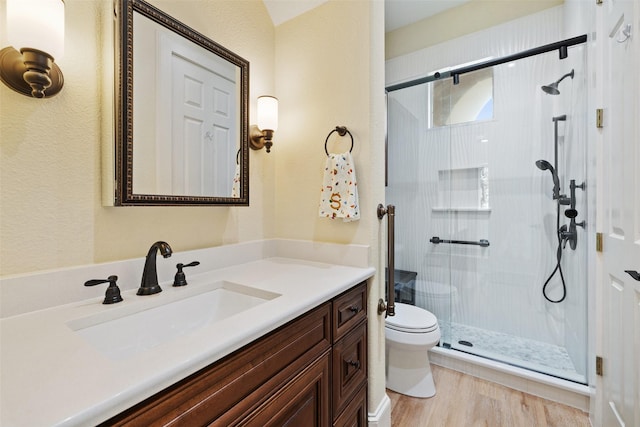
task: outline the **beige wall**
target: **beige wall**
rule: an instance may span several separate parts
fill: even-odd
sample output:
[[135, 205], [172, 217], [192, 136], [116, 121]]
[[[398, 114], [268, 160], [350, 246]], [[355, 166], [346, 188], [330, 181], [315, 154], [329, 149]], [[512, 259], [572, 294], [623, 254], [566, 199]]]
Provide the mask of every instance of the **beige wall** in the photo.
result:
[[[19, 273], [144, 256], [150, 244], [159, 239], [167, 240], [175, 251], [204, 247], [273, 236], [274, 178], [275, 170], [273, 164], [263, 160], [263, 153], [250, 152], [251, 207], [103, 207], [101, 203], [101, 142], [110, 143], [112, 126], [108, 82], [104, 78], [112, 67], [109, 52], [104, 50], [110, 39], [111, 0], [66, 0], [66, 44], [64, 57], [58, 61], [65, 77], [65, 86], [60, 94], [50, 99], [38, 100], [27, 98], [0, 84], [0, 275]], [[275, 31], [262, 1], [202, 0], [178, 1], [151, 1], [185, 23], [224, 45], [250, 62], [251, 114], [255, 108], [257, 94], [274, 93], [274, 45]], [[2, 2], [0, 22], [4, 22], [4, 2]], [[8, 45], [3, 34], [1, 46]]]
[[432, 17], [425, 19], [390, 32], [386, 34], [385, 57], [389, 59], [431, 46], [511, 20], [562, 4], [564, 0], [472, 0], [465, 4], [445, 11]]
[[[334, 0], [276, 28], [276, 92], [280, 102], [281, 116], [273, 152], [264, 159], [276, 163], [276, 234], [280, 237], [309, 240], [370, 245], [373, 264], [379, 271], [384, 258], [380, 251], [384, 230], [376, 216], [376, 205], [384, 201], [384, 122], [384, 16], [383, 3], [366, 0]], [[360, 221], [347, 223], [318, 217], [318, 206], [325, 159], [324, 145], [326, 137], [336, 125], [345, 125], [354, 136], [353, 156], [356, 168], [361, 214]], [[375, 411], [384, 396], [384, 368], [383, 319], [375, 314], [376, 304], [381, 292], [379, 275], [370, 282], [369, 359], [369, 411]], [[329, 145], [330, 151], [339, 152], [349, 149], [350, 141], [347, 135], [343, 146], [336, 136], [336, 145]]]
[[[359, 184], [358, 190], [361, 202], [366, 203], [372, 197], [371, 175], [369, 165], [372, 147], [370, 125], [370, 111], [369, 34], [365, 31], [369, 26], [369, 6], [366, 1], [335, 1], [327, 3], [295, 19], [278, 26], [276, 30], [276, 87], [282, 112], [273, 155], [268, 159], [276, 163], [278, 172], [275, 183], [276, 197], [277, 235], [290, 238], [339, 242], [368, 243], [367, 229], [375, 219], [364, 210], [361, 220], [349, 223], [319, 217], [318, 210], [321, 183], [326, 159], [324, 144], [327, 135], [338, 125], [345, 125], [354, 137], [353, 155]], [[329, 149], [339, 153], [350, 147], [349, 135], [341, 138], [335, 133], [331, 136], [337, 144], [329, 144]]]

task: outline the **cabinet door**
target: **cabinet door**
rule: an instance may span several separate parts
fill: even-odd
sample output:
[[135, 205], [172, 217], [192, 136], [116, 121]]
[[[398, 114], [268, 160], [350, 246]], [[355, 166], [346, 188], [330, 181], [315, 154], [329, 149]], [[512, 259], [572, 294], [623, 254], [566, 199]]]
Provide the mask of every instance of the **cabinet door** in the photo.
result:
[[353, 399], [336, 419], [333, 425], [335, 427], [365, 427], [368, 425], [367, 402], [367, 389], [366, 384], [364, 384]]
[[326, 352], [323, 356], [303, 371], [238, 425], [250, 427], [288, 426], [293, 427], [301, 426], [308, 427], [323, 427], [331, 425], [329, 394], [330, 390], [330, 352]]
[[333, 352], [333, 410], [334, 414], [339, 414], [350, 401], [356, 393], [367, 380], [367, 336], [366, 322], [362, 322], [334, 345]]

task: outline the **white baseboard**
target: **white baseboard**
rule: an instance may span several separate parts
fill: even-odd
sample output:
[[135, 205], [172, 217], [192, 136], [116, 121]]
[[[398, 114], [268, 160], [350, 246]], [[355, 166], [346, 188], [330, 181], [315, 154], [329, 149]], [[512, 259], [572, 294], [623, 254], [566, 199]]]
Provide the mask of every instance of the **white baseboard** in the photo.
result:
[[391, 401], [389, 397], [385, 394], [383, 398], [374, 412], [368, 412], [368, 427], [391, 427]]

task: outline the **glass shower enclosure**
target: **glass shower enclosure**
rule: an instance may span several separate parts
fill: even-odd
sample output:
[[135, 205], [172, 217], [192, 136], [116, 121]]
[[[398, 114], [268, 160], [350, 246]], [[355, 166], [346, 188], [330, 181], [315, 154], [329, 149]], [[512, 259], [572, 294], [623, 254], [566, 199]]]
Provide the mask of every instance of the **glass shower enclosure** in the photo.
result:
[[584, 227], [587, 213], [586, 186], [586, 36], [579, 43], [543, 50], [456, 66], [420, 79], [387, 88], [387, 202], [396, 206], [396, 298], [401, 302], [418, 305], [436, 314], [442, 331], [441, 346], [583, 384], [587, 381], [587, 239]]

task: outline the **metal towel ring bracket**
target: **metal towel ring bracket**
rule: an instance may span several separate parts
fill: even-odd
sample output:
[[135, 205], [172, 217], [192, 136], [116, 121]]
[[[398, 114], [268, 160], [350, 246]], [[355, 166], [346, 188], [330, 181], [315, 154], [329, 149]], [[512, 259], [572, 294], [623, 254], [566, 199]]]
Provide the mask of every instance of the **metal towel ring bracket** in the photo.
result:
[[336, 126], [334, 130], [331, 131], [328, 135], [325, 140], [325, 147], [324, 145], [326, 155], [329, 156], [329, 153], [327, 147], [328, 142], [329, 138], [334, 132], [338, 132], [339, 136], [343, 136], [348, 133], [351, 139], [351, 147], [349, 151], [350, 152], [352, 152], [354, 144], [353, 137], [351, 133], [349, 131], [345, 126]]

